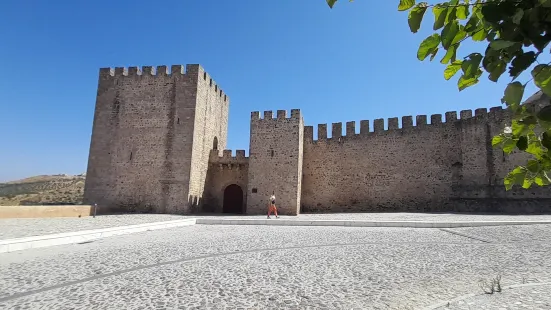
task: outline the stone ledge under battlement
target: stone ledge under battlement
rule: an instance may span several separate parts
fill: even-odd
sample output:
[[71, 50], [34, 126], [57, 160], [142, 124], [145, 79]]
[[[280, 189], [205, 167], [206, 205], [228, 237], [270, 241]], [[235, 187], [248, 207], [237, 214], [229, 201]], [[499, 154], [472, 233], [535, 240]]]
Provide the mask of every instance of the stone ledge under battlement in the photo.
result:
[[224, 97], [224, 101], [228, 101], [229, 97], [225, 94], [219, 86], [204, 69], [200, 64], [188, 64], [186, 65], [171, 65], [170, 67], [165, 65], [156, 66], [144, 66], [118, 67], [110, 68], [112, 67], [100, 68], [99, 72], [100, 78], [106, 79], [113, 78], [129, 77], [130, 78], [152, 76], [181, 76], [192, 75], [197, 76], [207, 82], [210, 87], [214, 88], [214, 91], [218, 93], [220, 97]]
[[234, 157], [231, 150], [223, 150], [221, 157], [218, 150], [211, 150], [209, 157], [209, 165], [221, 166], [223, 168], [241, 167], [248, 166], [249, 161], [249, 157], [245, 157], [245, 150], [237, 150]]
[[359, 133], [356, 132], [356, 121], [346, 122], [345, 133], [343, 134], [343, 123], [331, 123], [331, 138], [328, 138], [328, 128], [327, 124], [317, 124], [317, 140], [313, 140], [314, 126], [304, 126], [304, 142], [313, 142], [337, 139], [343, 137], [364, 136], [376, 134], [382, 134], [398, 130], [416, 129], [421, 130], [436, 126], [440, 127], [457, 124], [459, 122], [470, 122], [485, 121], [489, 119], [502, 119], [509, 111], [499, 106], [490, 108], [489, 113], [486, 108], [482, 108], [474, 110], [474, 116], [472, 110], [461, 110], [458, 118], [457, 111], [446, 112], [443, 120], [442, 114], [434, 114], [430, 116], [430, 124], [427, 115], [419, 115], [415, 116], [415, 126], [413, 122], [413, 116], [403, 116], [400, 127], [398, 117], [390, 118], [387, 121], [387, 127], [385, 130], [385, 123], [384, 119], [375, 119], [373, 122], [373, 128], [371, 128], [369, 119], [360, 121]]
[[259, 111], [255, 111], [251, 112], [251, 121], [268, 120], [268, 121], [273, 120], [298, 119], [297, 120], [301, 119], [301, 110], [299, 109], [291, 109], [290, 114], [290, 118], [286, 111], [288, 110], [277, 110], [275, 116], [273, 112], [274, 111], [263, 111], [263, 118], [260, 117], [260, 113]]

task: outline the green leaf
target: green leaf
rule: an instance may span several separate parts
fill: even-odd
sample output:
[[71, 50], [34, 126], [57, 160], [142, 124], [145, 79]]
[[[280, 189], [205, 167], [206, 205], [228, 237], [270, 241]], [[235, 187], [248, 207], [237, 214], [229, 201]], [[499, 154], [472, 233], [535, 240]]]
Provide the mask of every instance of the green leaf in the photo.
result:
[[523, 16], [524, 16], [524, 10], [523, 10], [519, 8], [514, 15], [512, 19], [513, 23], [519, 25], [521, 21]]
[[494, 28], [490, 27], [489, 30], [487, 27], [485, 30], [485, 40], [489, 41], [490, 42], [494, 41], [496, 36], [497, 36], [497, 30]]
[[469, 78], [464, 75], [462, 75], [458, 81], [458, 85], [459, 91], [461, 91], [465, 89], [478, 83], [478, 81], [479, 81], [477, 77], [471, 77]]
[[469, 6], [467, 5], [461, 5], [457, 7], [456, 8], [456, 17], [461, 20], [462, 20], [466, 19], [469, 14]]
[[524, 167], [517, 167], [511, 171], [504, 179], [504, 184], [506, 188], [506, 190], [510, 190], [515, 184], [523, 184], [527, 171]]
[[519, 122], [525, 125], [534, 125], [538, 124], [537, 118], [533, 116], [528, 116], [518, 120]]
[[512, 60], [511, 65], [509, 72], [510, 76], [514, 79], [516, 78], [523, 72], [527, 69], [535, 62], [537, 58], [537, 54], [533, 51], [529, 51], [520, 55], [518, 55]]
[[483, 41], [486, 39], [487, 35], [487, 30], [485, 29], [479, 29], [471, 36], [473, 41], [478, 42]]
[[538, 2], [540, 3], [542, 7], [550, 8], [551, 6], [551, 1], [549, 0], [539, 0]]
[[448, 23], [452, 21], [457, 21], [457, 8], [453, 6], [456, 5], [451, 3], [450, 2], [451, 7], [448, 8], [445, 23]]
[[535, 176], [534, 181], [537, 185], [541, 186], [545, 186], [551, 184], [551, 180], [548, 175], [547, 172], [542, 170], [543, 171], [539, 171], [537, 175]]
[[535, 67], [532, 71], [532, 76], [536, 85], [547, 95], [551, 95], [551, 67], [545, 64], [540, 64]]
[[431, 55], [438, 46], [440, 43], [440, 37], [441, 36], [436, 33], [432, 35], [423, 40], [418, 50], [417, 55], [418, 59], [422, 61], [429, 55]]
[[504, 95], [500, 102], [507, 104], [506, 105], [515, 109], [521, 104], [522, 98], [524, 94], [524, 85], [518, 81], [508, 84], [504, 92]]
[[469, 20], [465, 25], [465, 31], [469, 33], [473, 32], [479, 29], [478, 25], [480, 20], [476, 14], [473, 14]]
[[463, 29], [463, 26], [459, 25], [459, 29], [452, 41], [451, 44], [450, 48], [453, 46], [458, 46], [461, 41], [466, 38], [467, 34]]
[[502, 148], [502, 149], [506, 154], [510, 154], [516, 147], [516, 142], [514, 139], [508, 138], [508, 140], [504, 141]]
[[466, 78], [470, 78], [475, 76], [476, 75], [480, 76], [481, 75], [477, 73], [480, 71], [479, 67], [483, 57], [480, 53], [472, 53], [466, 57], [466, 59], [462, 64], [462, 69]]
[[541, 144], [549, 150], [551, 150], [551, 134], [549, 132], [545, 132], [542, 134], [541, 143]]
[[539, 141], [540, 140], [534, 139], [529, 139], [529, 142], [527, 147], [525, 151], [526, 152], [535, 156], [536, 158], [541, 159], [545, 154], [546, 153]]
[[462, 61], [454, 61], [447, 66], [444, 72], [444, 77], [447, 81], [448, 80], [452, 77], [461, 69]]
[[506, 154], [510, 154], [516, 147], [516, 140], [512, 139], [510, 134], [507, 134], [503, 133], [501, 134], [493, 137], [492, 142], [492, 146], [496, 148], [498, 147], [502, 149]]
[[490, 43], [490, 47], [495, 50], [501, 50], [512, 46], [517, 42], [512, 42], [498, 39], [498, 40], [493, 41]]
[[522, 187], [525, 189], [529, 189], [534, 182], [534, 177], [529, 175], [528, 173], [527, 173], [522, 184]]
[[444, 28], [441, 33], [442, 45], [446, 50], [449, 48], [457, 34], [459, 30], [459, 24], [457, 20], [453, 20], [453, 21], [447, 24]]
[[492, 139], [492, 146], [494, 147], [502, 145], [505, 141], [508, 138], [501, 134], [500, 135], [494, 136]]
[[331, 9], [337, 1], [338, 0], [327, 0], [327, 4], [328, 4]]
[[437, 30], [443, 27], [445, 23], [447, 15], [448, 15], [448, 8], [442, 4], [438, 4], [433, 7], [433, 13], [435, 17], [435, 21], [433, 26], [433, 30]]
[[492, 69], [489, 73], [489, 79], [494, 82], [497, 82], [502, 74], [506, 71], [506, 63], [503, 61], [496, 61], [498, 62], [491, 63], [488, 67]]
[[442, 58], [441, 63], [442, 64], [446, 64], [450, 62], [451, 60], [452, 62], [456, 60], [457, 45], [452, 45], [447, 51], [444, 57]]
[[528, 145], [528, 140], [526, 136], [520, 136], [516, 144], [516, 146], [519, 150], [524, 151], [527, 149]]
[[511, 129], [512, 127], [512, 133], [515, 137], [528, 134], [532, 127], [518, 120], [514, 119], [512, 122]]
[[407, 10], [411, 8], [415, 5], [415, 0], [400, 0], [399, 6], [398, 7], [398, 11], [403, 11]]
[[430, 61], [432, 61], [436, 56], [439, 50], [439, 48], [435, 48], [437, 49], [434, 49], [431, 53]]
[[551, 122], [551, 106], [549, 105], [548, 105], [544, 107], [537, 113], [537, 118], [544, 121], [549, 122]]
[[526, 167], [529, 172], [536, 173], [540, 170], [540, 165], [538, 160], [529, 160]]
[[427, 7], [425, 3], [420, 3], [420, 4], [416, 6], [411, 10], [409, 11], [408, 18], [408, 24], [410, 28], [411, 32], [416, 33], [420, 28], [421, 23], [424, 15], [427, 9]]

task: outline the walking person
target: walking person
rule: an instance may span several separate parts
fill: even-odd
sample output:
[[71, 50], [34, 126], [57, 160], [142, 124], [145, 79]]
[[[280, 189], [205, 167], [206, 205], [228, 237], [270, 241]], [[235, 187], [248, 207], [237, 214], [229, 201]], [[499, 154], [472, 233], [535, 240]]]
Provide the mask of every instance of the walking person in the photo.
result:
[[273, 213], [275, 214], [276, 218], [279, 218], [277, 211], [277, 209], [275, 203], [275, 194], [273, 193], [269, 200], [268, 213], [268, 214], [267, 218], [270, 219], [270, 215]]

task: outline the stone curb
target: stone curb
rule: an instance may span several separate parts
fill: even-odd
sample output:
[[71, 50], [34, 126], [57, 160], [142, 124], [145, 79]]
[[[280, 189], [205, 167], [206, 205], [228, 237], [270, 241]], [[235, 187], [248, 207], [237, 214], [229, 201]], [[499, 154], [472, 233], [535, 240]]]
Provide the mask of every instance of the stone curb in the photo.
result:
[[0, 240], [0, 253], [12, 252], [29, 249], [47, 247], [51, 246], [69, 244], [90, 242], [102, 238], [112, 236], [128, 234], [139, 232], [184, 226], [195, 225], [196, 219], [192, 219], [158, 222], [108, 228], [55, 234]]
[[[452, 304], [460, 301], [466, 299], [478, 296], [481, 296], [485, 294], [477, 293], [471, 293], [469, 294], [462, 295], [460, 296], [455, 298], [448, 301], [444, 301], [424, 308], [423, 310], [436, 310], [440, 308], [447, 307], [448, 304]], [[551, 282], [542, 282], [540, 283], [532, 283], [518, 284], [506, 286], [502, 287], [502, 291], [505, 290], [509, 290], [517, 288], [528, 287], [540, 286], [551, 285]], [[501, 294], [499, 293], [494, 293], [497, 294]]]
[[199, 224], [206, 225], [252, 225], [287, 226], [328, 226], [361, 227], [397, 227], [420, 228], [446, 228], [469, 227], [496, 226], [521, 225], [551, 224], [551, 221], [474, 221], [452, 222], [414, 221], [367, 221], [345, 220], [304, 220], [266, 219], [221, 219], [199, 218], [191, 218], [182, 220], [148, 223], [142, 224], [81, 231], [20, 238], [0, 240], [0, 253], [12, 252], [29, 249], [46, 247], [59, 245], [90, 242], [105, 237], [128, 234], [139, 232]]
[[373, 221], [351, 220], [302, 220], [270, 219], [222, 219], [196, 218], [196, 224], [211, 225], [261, 225], [284, 226], [337, 226], [360, 227], [398, 227], [421, 228], [447, 228], [470, 227], [495, 226], [527, 225], [544, 224], [551, 224], [551, 221], [468, 221], [446, 222], [424, 221]]

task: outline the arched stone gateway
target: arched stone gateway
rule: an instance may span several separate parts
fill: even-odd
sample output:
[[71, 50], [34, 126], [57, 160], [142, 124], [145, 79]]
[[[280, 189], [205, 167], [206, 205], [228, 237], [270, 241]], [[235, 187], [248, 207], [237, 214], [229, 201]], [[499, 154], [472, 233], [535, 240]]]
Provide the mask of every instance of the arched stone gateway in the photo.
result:
[[240, 186], [235, 184], [231, 184], [225, 188], [224, 192], [223, 207], [223, 213], [241, 214], [245, 213], [243, 202], [243, 191]]

